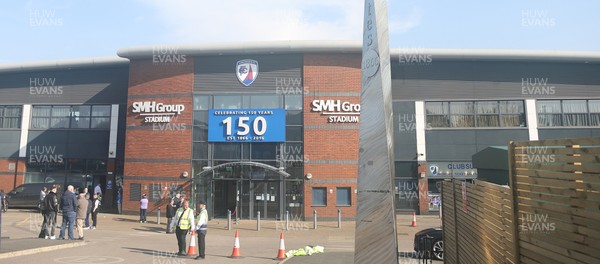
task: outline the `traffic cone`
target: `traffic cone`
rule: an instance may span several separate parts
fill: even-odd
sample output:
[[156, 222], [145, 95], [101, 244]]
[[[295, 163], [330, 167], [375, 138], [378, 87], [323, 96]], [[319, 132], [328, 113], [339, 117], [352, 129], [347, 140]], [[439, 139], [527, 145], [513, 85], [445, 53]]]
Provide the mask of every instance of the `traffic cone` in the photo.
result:
[[285, 251], [285, 247], [284, 236], [283, 232], [281, 232], [280, 237], [280, 243], [277, 257], [275, 258], [278, 260], [282, 260], [286, 258]]
[[197, 253], [196, 249], [196, 245], [195, 234], [193, 230], [191, 234], [191, 239], [190, 244], [188, 248], [188, 255], [191, 256], [196, 255]]
[[235, 238], [233, 251], [231, 257], [232, 258], [239, 258], [241, 257], [240, 252], [240, 248], [238, 232], [236, 229]]
[[411, 227], [417, 227], [416, 217], [416, 213], [414, 211], [413, 213], [413, 219], [411, 225]]

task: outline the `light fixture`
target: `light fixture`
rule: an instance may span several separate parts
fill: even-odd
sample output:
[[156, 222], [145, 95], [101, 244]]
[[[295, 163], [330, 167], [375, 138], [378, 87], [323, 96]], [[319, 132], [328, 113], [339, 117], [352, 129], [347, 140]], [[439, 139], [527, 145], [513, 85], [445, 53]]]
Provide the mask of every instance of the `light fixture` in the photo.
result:
[[187, 178], [189, 175], [187, 171], [184, 171], [181, 175], [183, 176], [181, 177]]
[[305, 176], [307, 180], [308, 179], [309, 180], [313, 177], [311, 173], [307, 173]]

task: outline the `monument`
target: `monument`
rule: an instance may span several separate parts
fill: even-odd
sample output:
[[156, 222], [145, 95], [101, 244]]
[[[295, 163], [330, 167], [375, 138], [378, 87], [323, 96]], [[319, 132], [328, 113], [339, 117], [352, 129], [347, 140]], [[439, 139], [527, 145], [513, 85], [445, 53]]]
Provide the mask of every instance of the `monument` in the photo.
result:
[[398, 256], [393, 185], [394, 170], [391, 81], [388, 27], [387, 8], [387, 0], [365, 0], [362, 61], [361, 117], [359, 129], [359, 151], [356, 225], [354, 263], [398, 263]]

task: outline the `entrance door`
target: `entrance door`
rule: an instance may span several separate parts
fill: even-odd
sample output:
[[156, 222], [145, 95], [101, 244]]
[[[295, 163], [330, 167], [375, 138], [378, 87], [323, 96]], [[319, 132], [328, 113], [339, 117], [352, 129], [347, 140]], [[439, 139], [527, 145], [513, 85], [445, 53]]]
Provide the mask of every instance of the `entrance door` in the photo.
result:
[[249, 207], [248, 199], [249, 181], [245, 180], [214, 180], [212, 189], [214, 195], [212, 207], [214, 218], [227, 218], [227, 210], [231, 210], [232, 218], [237, 218], [239, 219], [248, 217]]
[[254, 189], [253, 187], [254, 192], [253, 196], [254, 200], [254, 215], [256, 215], [257, 211], [261, 211], [261, 218], [280, 219], [280, 181], [253, 181]]

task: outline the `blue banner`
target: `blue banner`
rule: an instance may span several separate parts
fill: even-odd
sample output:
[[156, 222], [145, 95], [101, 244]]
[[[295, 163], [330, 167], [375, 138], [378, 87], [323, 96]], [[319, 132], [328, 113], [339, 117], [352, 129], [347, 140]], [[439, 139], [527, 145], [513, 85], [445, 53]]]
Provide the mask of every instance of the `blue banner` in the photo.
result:
[[285, 142], [285, 109], [210, 109], [208, 112], [208, 142]]

